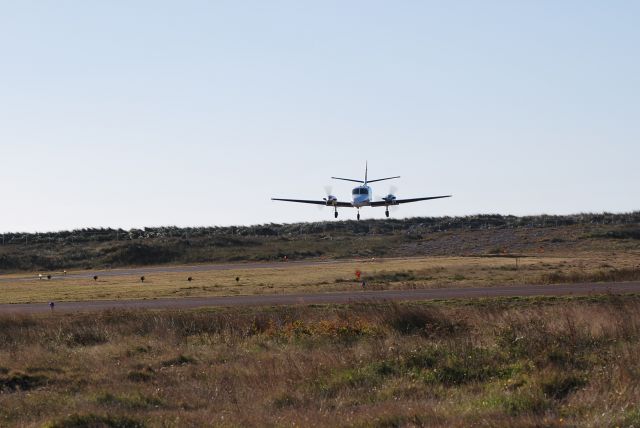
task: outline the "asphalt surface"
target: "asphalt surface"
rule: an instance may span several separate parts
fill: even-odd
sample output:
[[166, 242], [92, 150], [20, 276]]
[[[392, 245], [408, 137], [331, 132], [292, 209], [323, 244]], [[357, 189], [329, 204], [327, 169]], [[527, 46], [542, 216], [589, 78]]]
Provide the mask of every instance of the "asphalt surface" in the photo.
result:
[[[180, 298], [166, 298], [142, 300], [117, 300], [65, 302], [56, 303], [53, 310], [57, 312], [78, 312], [99, 311], [112, 309], [189, 309], [207, 307], [228, 307], [251, 306], [330, 304], [340, 304], [361, 302], [414, 301], [441, 299], [460, 299], [494, 297], [586, 295], [610, 293], [619, 294], [640, 293], [640, 282], [626, 282], [624, 283], [594, 283], [551, 285], [531, 285], [467, 288], [448, 288], [413, 290], [389, 290], [373, 291], [359, 290], [355, 291], [312, 294], [279, 294], [236, 296]], [[42, 313], [51, 311], [47, 303], [34, 303], [30, 304], [0, 304], [0, 314]]]

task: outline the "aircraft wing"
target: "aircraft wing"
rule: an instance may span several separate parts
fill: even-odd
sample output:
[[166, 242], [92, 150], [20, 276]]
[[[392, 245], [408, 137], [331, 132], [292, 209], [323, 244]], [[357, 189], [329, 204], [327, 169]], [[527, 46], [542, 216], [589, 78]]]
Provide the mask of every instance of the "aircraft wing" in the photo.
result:
[[[271, 198], [272, 200], [277, 201], [282, 201], [300, 203], [314, 204], [319, 205], [329, 206], [333, 207], [334, 203], [327, 204], [327, 201], [323, 200], [317, 201], [319, 200], [309, 200], [289, 199], [275, 198]], [[334, 206], [340, 207], [352, 207], [353, 205], [348, 202], [342, 202], [336, 201]]]
[[453, 195], [447, 195], [443, 196], [423, 197], [422, 198], [400, 199], [395, 199], [392, 204], [385, 201], [379, 201], [371, 202], [370, 206], [375, 207], [384, 206], [389, 205], [389, 206], [402, 204], [421, 201], [436, 199], [445, 198], [451, 197]]

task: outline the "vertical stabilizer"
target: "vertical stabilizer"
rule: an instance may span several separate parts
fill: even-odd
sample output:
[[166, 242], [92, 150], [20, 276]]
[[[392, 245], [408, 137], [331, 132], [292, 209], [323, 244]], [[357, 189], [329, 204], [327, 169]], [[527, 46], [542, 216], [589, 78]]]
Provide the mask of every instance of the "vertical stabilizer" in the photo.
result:
[[365, 166], [365, 174], [364, 185], [366, 186], [368, 181], [368, 177], [367, 179], [368, 173], [368, 161], [366, 161]]

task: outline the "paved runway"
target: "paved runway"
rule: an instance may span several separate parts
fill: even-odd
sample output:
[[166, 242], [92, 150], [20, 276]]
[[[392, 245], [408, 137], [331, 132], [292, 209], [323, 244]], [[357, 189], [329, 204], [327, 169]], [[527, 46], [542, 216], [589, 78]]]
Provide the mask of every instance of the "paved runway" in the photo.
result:
[[[278, 305], [341, 304], [360, 302], [409, 301], [441, 299], [458, 299], [492, 297], [537, 296], [582, 295], [610, 293], [620, 294], [631, 293], [640, 293], [640, 282], [626, 282], [624, 283], [596, 283], [553, 285], [534, 285], [464, 288], [447, 288], [412, 290], [391, 290], [373, 291], [359, 290], [355, 291], [312, 294], [280, 294], [210, 297], [180, 298], [167, 298], [144, 300], [127, 300], [60, 302], [55, 304], [54, 311], [75, 312], [98, 311], [110, 309], [188, 309], [206, 307], [267, 306]], [[0, 304], [0, 314], [29, 313], [42, 313], [52, 311], [45, 302], [31, 304]]]

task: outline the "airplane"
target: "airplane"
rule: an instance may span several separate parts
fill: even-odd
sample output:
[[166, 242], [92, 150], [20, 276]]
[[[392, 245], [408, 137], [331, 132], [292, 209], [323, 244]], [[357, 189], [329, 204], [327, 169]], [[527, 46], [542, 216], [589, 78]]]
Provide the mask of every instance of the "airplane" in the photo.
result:
[[338, 201], [337, 196], [329, 195], [321, 200], [311, 200], [270, 198], [275, 201], [280, 201], [322, 205], [334, 207], [334, 218], [338, 218], [338, 207], [349, 207], [357, 209], [357, 219], [360, 220], [360, 208], [364, 206], [379, 207], [385, 206], [385, 215], [389, 218], [389, 206], [394, 206], [402, 204], [428, 200], [446, 198], [453, 196], [451, 195], [437, 196], [403, 199], [397, 199], [396, 196], [390, 193], [378, 201], [373, 201], [372, 188], [367, 184], [371, 183], [400, 178], [399, 176], [370, 180], [368, 178], [368, 162], [365, 166], [365, 173], [364, 180], [336, 177], [330, 177], [333, 179], [359, 183], [362, 184], [352, 190], [352, 202], [344, 202]]

